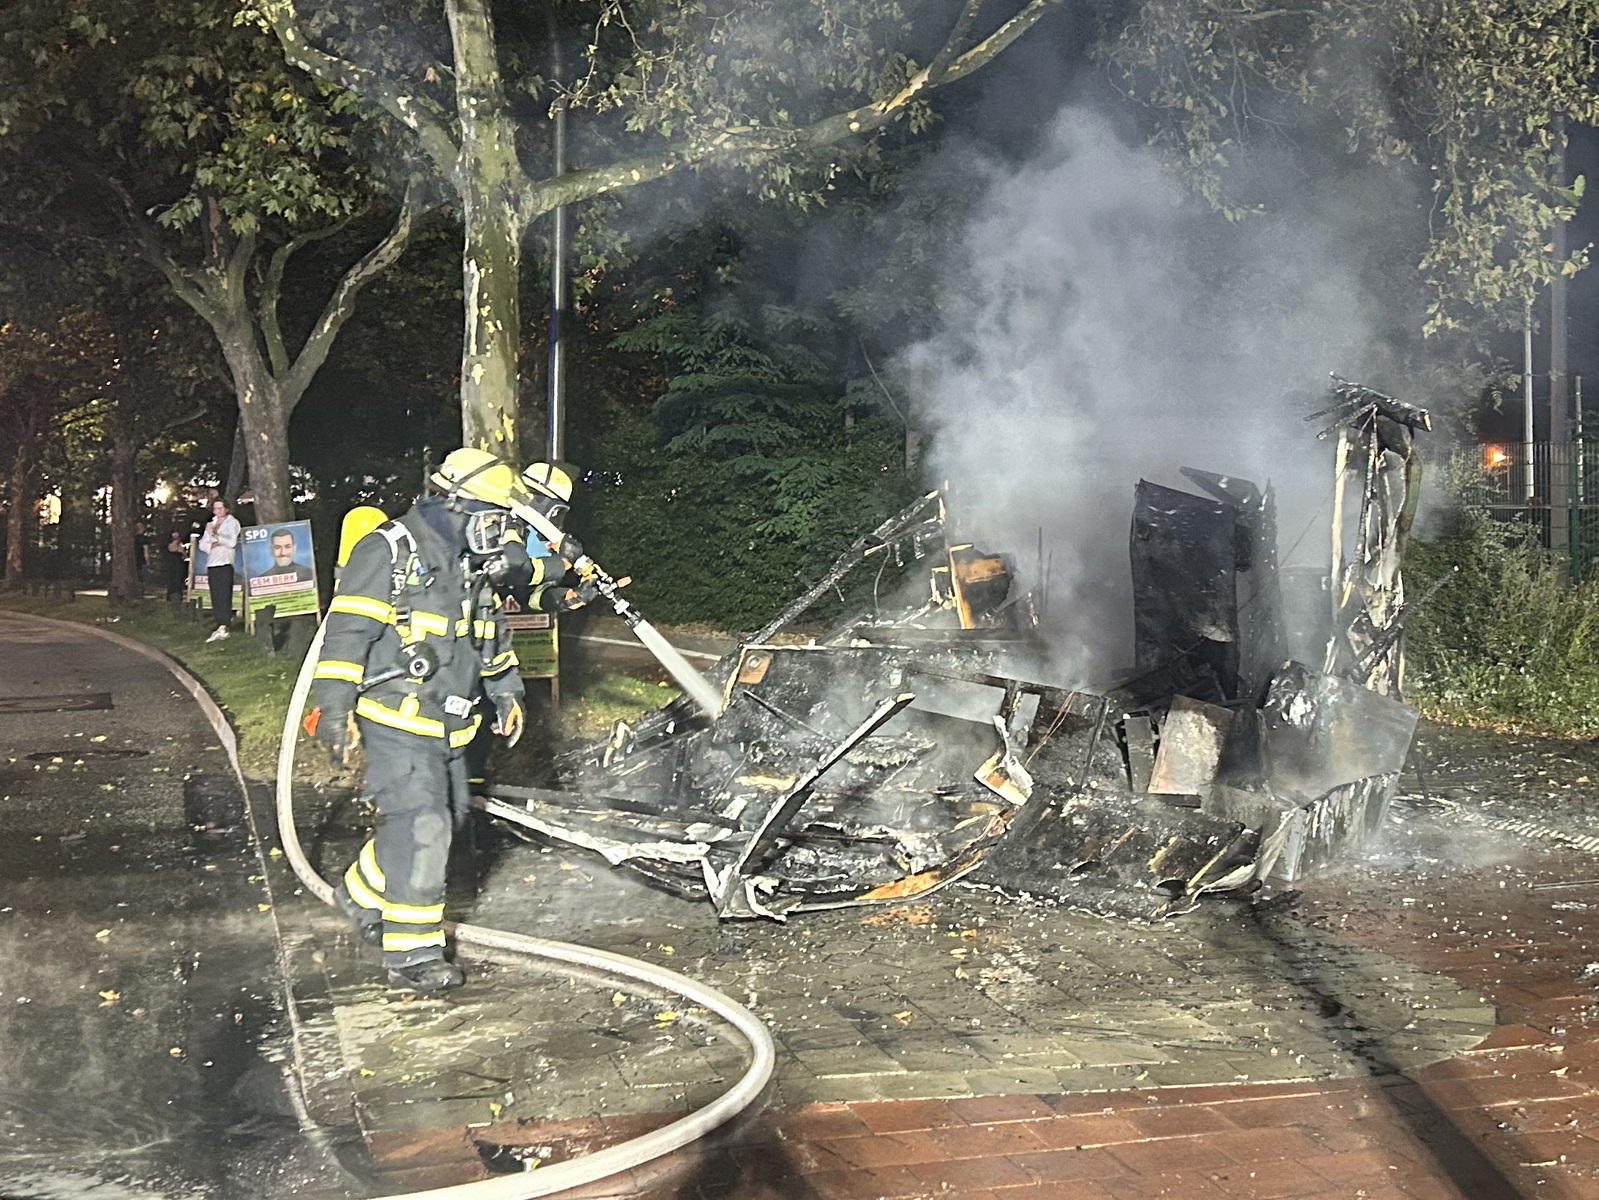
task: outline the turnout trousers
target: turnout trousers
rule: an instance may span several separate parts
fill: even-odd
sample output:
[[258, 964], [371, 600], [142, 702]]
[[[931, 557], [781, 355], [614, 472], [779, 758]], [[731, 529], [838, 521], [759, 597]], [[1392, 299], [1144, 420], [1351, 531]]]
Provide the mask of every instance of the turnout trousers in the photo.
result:
[[378, 808], [379, 818], [374, 833], [345, 872], [336, 894], [337, 905], [364, 928], [381, 921], [384, 965], [392, 969], [444, 957], [445, 937], [442, 925], [449, 853], [455, 821], [467, 811], [468, 791], [463, 751], [450, 748], [445, 739], [416, 735], [358, 718], [366, 759], [365, 789]]

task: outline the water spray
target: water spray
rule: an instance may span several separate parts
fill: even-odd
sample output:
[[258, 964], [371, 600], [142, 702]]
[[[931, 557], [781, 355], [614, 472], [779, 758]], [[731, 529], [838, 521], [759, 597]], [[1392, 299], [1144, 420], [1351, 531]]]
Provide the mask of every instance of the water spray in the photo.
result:
[[[626, 580], [618, 581], [586, 554], [580, 554], [571, 568], [584, 583], [591, 586], [610, 603], [615, 611], [679, 686], [713, 721], [722, 712], [723, 698], [721, 691], [689, 663], [620, 591]], [[533, 506], [512, 499], [511, 510], [517, 517], [525, 521], [556, 551], [568, 540], [563, 531]]]

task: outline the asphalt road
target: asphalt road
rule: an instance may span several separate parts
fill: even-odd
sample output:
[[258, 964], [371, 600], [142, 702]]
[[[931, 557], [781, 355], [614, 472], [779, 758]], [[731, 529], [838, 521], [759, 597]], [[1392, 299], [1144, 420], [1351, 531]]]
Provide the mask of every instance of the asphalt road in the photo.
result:
[[100, 1200], [214, 1196], [243, 1198], [343, 1194], [342, 1179], [301, 1136], [282, 1072], [287, 1053], [273, 916], [260, 884], [261, 866], [244, 821], [243, 799], [225, 756], [191, 696], [158, 664], [82, 629], [0, 612], [0, 1196], [20, 1200], [92, 1195]]

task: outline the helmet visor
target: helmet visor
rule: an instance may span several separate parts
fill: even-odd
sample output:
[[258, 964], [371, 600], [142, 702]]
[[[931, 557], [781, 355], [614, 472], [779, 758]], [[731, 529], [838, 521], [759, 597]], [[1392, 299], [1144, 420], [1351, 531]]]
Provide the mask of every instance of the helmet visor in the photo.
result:
[[485, 556], [497, 553], [506, 539], [511, 515], [503, 509], [489, 509], [470, 514], [466, 525], [466, 538], [469, 551], [474, 555]]

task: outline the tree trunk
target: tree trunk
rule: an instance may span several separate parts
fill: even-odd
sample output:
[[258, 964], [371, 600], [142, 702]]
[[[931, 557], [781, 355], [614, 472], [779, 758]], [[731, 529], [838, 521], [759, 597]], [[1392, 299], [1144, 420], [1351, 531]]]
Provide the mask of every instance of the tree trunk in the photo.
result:
[[461, 202], [466, 234], [463, 267], [465, 323], [461, 383], [463, 445], [479, 447], [515, 463], [519, 462], [518, 414], [519, 266], [522, 219], [517, 206], [527, 181], [515, 151], [515, 129], [505, 98], [497, 61], [492, 23], [485, 0], [448, 0], [447, 9], [455, 55], [457, 108], [461, 130]]
[[289, 476], [287, 410], [279, 383], [256, 344], [254, 331], [247, 324], [243, 330], [232, 331], [222, 337], [223, 351], [233, 377], [257, 522], [263, 524], [293, 520], [292, 495]]
[[125, 434], [118, 434], [113, 441], [110, 458], [111, 506], [110, 538], [111, 542], [111, 578], [108, 593], [109, 603], [113, 606], [122, 606], [136, 603], [143, 599], [143, 587], [136, 570], [135, 529], [138, 506], [136, 491], [136, 467], [138, 444]]
[[243, 421], [238, 421], [236, 427], [227, 474], [224, 480], [222, 493], [231, 508], [235, 506], [238, 496], [247, 483], [247, 456]]
[[25, 520], [27, 510], [33, 500], [33, 484], [36, 473], [32, 458], [25, 449], [19, 449], [13, 462], [8, 481], [8, 493], [7, 542], [4, 584], [9, 588], [19, 588], [24, 582], [23, 544], [26, 526]]
[[519, 462], [519, 439], [517, 403], [519, 304], [519, 243], [512, 222], [506, 221], [506, 205], [489, 202], [465, 205], [466, 240], [463, 270], [465, 300], [465, 335], [463, 344], [461, 389], [463, 445], [482, 448], [512, 462]]

